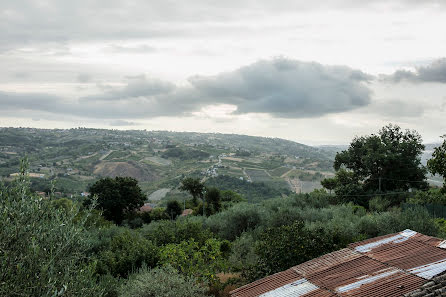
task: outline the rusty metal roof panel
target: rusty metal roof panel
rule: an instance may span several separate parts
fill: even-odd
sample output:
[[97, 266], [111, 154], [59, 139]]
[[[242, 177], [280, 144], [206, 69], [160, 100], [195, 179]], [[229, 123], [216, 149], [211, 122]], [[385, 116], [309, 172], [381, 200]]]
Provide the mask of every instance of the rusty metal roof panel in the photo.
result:
[[303, 278], [291, 269], [288, 270], [274, 274], [241, 287], [231, 292], [231, 295], [235, 297], [250, 297], [259, 296], [264, 293], [271, 291], [283, 286], [294, 282]]
[[321, 271], [324, 271], [329, 268], [339, 264], [353, 260], [364, 256], [357, 252], [351, 250], [351, 249], [346, 248], [341, 250], [330, 253], [306, 262], [291, 268], [304, 277], [307, 277], [315, 274]]
[[298, 297], [360, 296], [381, 297], [400, 296], [421, 288], [426, 281], [431, 279], [435, 280], [438, 276], [446, 271], [446, 241], [418, 233], [411, 230], [404, 231], [351, 244], [347, 248], [320, 257], [296, 266], [290, 269], [247, 285], [231, 292], [231, 297]]
[[321, 289], [307, 280], [303, 278], [294, 282], [278, 288], [274, 290], [270, 291], [259, 296], [260, 297], [308, 297], [312, 296], [316, 297], [335, 296], [329, 292]]
[[331, 267], [327, 267], [323, 270], [307, 275], [306, 278], [316, 285], [334, 291], [336, 287], [350, 284], [357, 281], [359, 279], [363, 279], [376, 272], [385, 270], [388, 266], [366, 256], [360, 256], [362, 257], [351, 259], [351, 260], [332, 265]]
[[354, 281], [348, 284], [336, 287], [335, 292], [340, 296], [382, 297], [400, 296], [413, 291], [422, 286], [426, 281], [423, 279], [413, 275], [404, 272], [395, 268], [386, 268], [386, 269], [358, 278]]
[[409, 272], [426, 279], [430, 279], [434, 276], [446, 271], [446, 250], [418, 241], [413, 238], [400, 238], [397, 236], [392, 236], [392, 237], [363, 245], [356, 246], [355, 249], [360, 251], [367, 256], [391, 266], [408, 271]]

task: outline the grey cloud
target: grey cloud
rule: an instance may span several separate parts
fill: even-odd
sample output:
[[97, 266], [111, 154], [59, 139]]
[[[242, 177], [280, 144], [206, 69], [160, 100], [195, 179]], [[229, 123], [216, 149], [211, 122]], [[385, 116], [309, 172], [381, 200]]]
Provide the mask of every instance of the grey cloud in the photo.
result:
[[446, 83], [446, 58], [442, 58], [434, 61], [427, 66], [423, 66], [417, 67], [415, 71], [401, 70], [396, 71], [395, 73], [389, 76], [384, 76], [384, 80], [395, 82], [407, 81], [414, 82], [431, 82]]
[[81, 83], [87, 83], [91, 81], [92, 79], [92, 77], [88, 74], [82, 73], [77, 76], [77, 81]]
[[179, 87], [167, 82], [138, 76], [129, 80], [128, 84], [121, 88], [104, 89], [102, 93], [74, 100], [68, 100], [42, 94], [28, 94], [0, 93], [0, 103], [11, 108], [42, 111], [84, 117], [106, 118], [110, 119], [149, 118], [161, 116], [179, 116], [198, 111], [205, 106], [217, 104], [231, 104], [237, 107], [236, 113], [264, 113], [283, 118], [300, 118], [320, 116], [326, 114], [347, 111], [370, 104], [371, 92], [366, 83], [374, 77], [344, 66], [326, 66], [316, 63], [310, 63], [281, 58], [276, 59], [260, 61], [233, 71], [213, 76], [196, 76], [190, 78], [191, 87]]
[[369, 104], [371, 92], [365, 83], [374, 78], [362, 72], [343, 66], [326, 66], [316, 63], [309, 63], [280, 58], [267, 61], [260, 61], [232, 72], [222, 74], [212, 77], [202, 77], [198, 76], [190, 78], [190, 82], [201, 94], [206, 94], [208, 98], [214, 98], [215, 103], [235, 104], [238, 108], [236, 113], [267, 113], [281, 117], [312, 117], [326, 114], [351, 110]]
[[81, 98], [82, 101], [103, 100], [121, 100], [131, 98], [152, 96], [156, 95], [169, 93], [175, 89], [175, 85], [171, 83], [163, 81], [156, 79], [148, 79], [144, 76], [137, 76], [133, 77], [127, 77], [132, 79], [130, 81], [124, 88], [112, 88], [105, 92], [101, 94], [89, 96]]
[[137, 123], [123, 120], [116, 120], [111, 122], [110, 121], [110, 126], [134, 126], [138, 125]]
[[157, 51], [157, 48], [144, 44], [144, 45], [133, 46], [129, 46], [111, 45], [105, 49], [108, 51], [118, 53], [130, 53], [135, 54], [152, 53]]
[[[156, 0], [148, 1], [141, 0], [127, 1], [95, 1], [85, 0], [69, 1], [49, 0], [45, 1], [13, 0], [0, 0], [0, 51], [4, 51], [33, 44], [50, 42], [63, 44], [71, 41], [100, 40], [123, 40], [133, 38], [143, 38], [148, 39], [156, 37], [177, 36], [188, 36], [215, 29], [218, 24], [228, 20], [250, 19], [294, 11], [329, 9], [353, 9], [369, 7], [378, 4], [390, 4], [385, 0], [358, 1], [354, 0], [338, 0], [326, 1], [322, 7], [320, 3], [309, 1], [297, 1], [293, 0], [273, 1], [268, 0], [250, 1], [229, 0], [225, 1], [209, 0], [175, 1]], [[444, 6], [446, 1], [438, 0], [399, 0], [392, 1], [392, 5], [402, 9], [420, 6]]]

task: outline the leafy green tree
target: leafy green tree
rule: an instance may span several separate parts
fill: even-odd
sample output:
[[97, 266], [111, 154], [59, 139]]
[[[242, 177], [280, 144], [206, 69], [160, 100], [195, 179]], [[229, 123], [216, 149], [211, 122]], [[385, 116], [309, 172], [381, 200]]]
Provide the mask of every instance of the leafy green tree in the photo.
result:
[[119, 290], [119, 297], [156, 297], [160, 296], [167, 297], [206, 297], [205, 288], [199, 285], [197, 279], [193, 277], [180, 274], [177, 270], [170, 266], [166, 266], [153, 269], [149, 269], [145, 267], [141, 269], [136, 273], [132, 274], [129, 278]]
[[[105, 218], [120, 225], [126, 216], [133, 213], [143, 205], [145, 197], [136, 179], [129, 177], [117, 177], [115, 178], [102, 178], [90, 187], [91, 197], [97, 196], [98, 208], [102, 210]], [[87, 205], [91, 200], [91, 198], [86, 200]]]
[[69, 297], [80, 296], [102, 296], [103, 291], [99, 286], [94, 274], [94, 265], [91, 258], [86, 254], [90, 247], [90, 236], [85, 225], [90, 210], [85, 210], [83, 216], [76, 208], [60, 209], [55, 207], [51, 200], [45, 200], [31, 193], [27, 176], [27, 163], [25, 159], [22, 163], [21, 174], [11, 187], [7, 188], [0, 185], [0, 296], [9, 296], [13, 297], [26, 296], [65, 296]]
[[205, 197], [205, 201], [208, 207], [207, 208], [207, 214], [211, 215], [216, 213], [220, 211], [221, 207], [221, 195], [220, 191], [216, 188], [215, 187], [211, 187], [206, 189]]
[[114, 276], [126, 277], [131, 272], [139, 268], [144, 264], [150, 267], [155, 267], [158, 261], [158, 250], [156, 246], [136, 232], [126, 230], [118, 234], [113, 237], [108, 245], [106, 245], [100, 253], [98, 257], [97, 273], [102, 274], [100, 275], [110, 274]]
[[203, 196], [205, 188], [198, 178], [193, 178], [190, 177], [183, 179], [181, 187], [180, 185], [180, 190], [189, 192], [192, 196], [194, 205], [197, 205], [198, 199], [199, 198], [203, 198]]
[[177, 218], [178, 216], [182, 214], [182, 208], [180, 204], [177, 200], [170, 200], [172, 201], [168, 201], [166, 208], [166, 213], [173, 219]]
[[218, 281], [217, 274], [227, 269], [227, 261], [225, 258], [225, 252], [227, 252], [228, 242], [210, 238], [202, 245], [200, 245], [193, 239], [176, 244], [169, 244], [163, 247], [160, 252], [160, 262], [165, 265], [171, 265], [184, 275], [196, 277], [203, 281], [214, 282]]
[[444, 181], [442, 191], [446, 193], [446, 135], [445, 135], [441, 138], [445, 138], [441, 146], [435, 148], [431, 159], [427, 161], [429, 162], [427, 164], [429, 171], [433, 174], [437, 174], [441, 175], [444, 179]]
[[329, 191], [331, 195], [332, 189], [333, 191], [336, 187], [338, 183], [336, 178], [327, 178], [321, 181], [321, 185]]
[[[400, 191], [406, 191], [411, 188], [416, 189], [424, 189], [428, 187], [426, 180], [426, 169], [421, 163], [421, 156], [424, 149], [421, 137], [417, 132], [408, 130], [402, 131], [400, 127], [396, 125], [389, 124], [381, 129], [379, 133], [375, 135], [357, 137], [353, 140], [348, 149], [336, 154], [334, 165], [336, 172], [336, 185], [334, 189], [337, 195], [341, 197], [354, 197], [355, 193], [359, 196], [351, 199], [355, 199], [362, 205], [367, 205], [368, 201], [365, 196], [361, 198], [361, 194], [368, 193]], [[333, 180], [325, 180], [322, 183], [333, 188]]]
[[344, 245], [336, 235], [325, 232], [321, 229], [309, 231], [305, 227], [305, 225], [301, 220], [290, 225], [267, 229], [261, 236], [260, 240], [256, 243], [256, 252], [260, 259], [252, 269], [250, 276], [252, 280], [284, 270], [324, 254], [338, 249]]

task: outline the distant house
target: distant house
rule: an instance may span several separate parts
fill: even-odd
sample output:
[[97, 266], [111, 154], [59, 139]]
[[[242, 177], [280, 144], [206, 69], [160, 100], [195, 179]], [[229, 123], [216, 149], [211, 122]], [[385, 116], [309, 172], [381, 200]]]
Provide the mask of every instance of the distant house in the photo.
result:
[[152, 205], [150, 203], [146, 203], [141, 207], [139, 208], [138, 212], [139, 212], [143, 213], [152, 211], [153, 209]]
[[81, 192], [81, 196], [83, 197], [87, 197], [91, 195], [90, 194], [89, 192]]
[[46, 193], [45, 192], [41, 192], [37, 191], [36, 194], [44, 198], [46, 197]]
[[191, 209], [185, 209], [180, 216], [188, 216], [193, 214], [193, 210]]
[[231, 297], [325, 297], [346, 296], [390, 297], [403, 296], [407, 297], [436, 296], [445, 296], [446, 288], [446, 242], [442, 239], [424, 235], [411, 230], [404, 231], [350, 244], [347, 248], [342, 249], [303, 263], [241, 287], [231, 292]]

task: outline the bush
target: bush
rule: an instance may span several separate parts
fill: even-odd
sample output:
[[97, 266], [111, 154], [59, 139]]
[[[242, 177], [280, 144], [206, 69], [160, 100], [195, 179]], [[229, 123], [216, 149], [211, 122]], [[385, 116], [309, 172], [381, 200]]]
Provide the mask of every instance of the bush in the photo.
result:
[[76, 209], [56, 209], [51, 201], [45, 200], [30, 193], [29, 185], [26, 175], [26, 162], [23, 162], [20, 175], [13, 188], [0, 187], [0, 296], [101, 296], [103, 292], [97, 283], [94, 274], [94, 266], [86, 253], [90, 246], [89, 235], [85, 227], [87, 210], [82, 218]]
[[264, 222], [266, 213], [263, 207], [259, 207], [259, 205], [255, 205], [243, 203], [239, 203], [225, 211], [211, 216], [206, 220], [206, 224], [214, 234], [217, 234], [220, 238], [232, 241], [246, 231], [252, 230], [259, 226]]
[[311, 230], [306, 229], [304, 222], [296, 222], [288, 226], [267, 229], [256, 244], [256, 252], [259, 257], [259, 259], [248, 274], [248, 279], [254, 280], [264, 276], [279, 272], [324, 254], [338, 249], [346, 245], [336, 233], [324, 231], [323, 229]]
[[382, 212], [386, 210], [390, 207], [391, 203], [389, 200], [381, 196], [377, 196], [370, 200], [369, 201], [369, 210], [373, 211]]
[[215, 239], [209, 239], [202, 245], [200, 245], [192, 239], [191, 240], [182, 242], [178, 244], [169, 244], [163, 247], [160, 252], [160, 263], [166, 265], [171, 265], [183, 274], [196, 277], [200, 280], [205, 282], [216, 283], [218, 279], [217, 274], [227, 269], [227, 262], [224, 255], [228, 253], [228, 243], [225, 241], [219, 241]]
[[144, 264], [150, 267], [154, 267], [158, 261], [158, 251], [157, 247], [137, 233], [129, 230], [125, 230], [119, 234], [113, 236], [109, 244], [104, 250], [100, 252], [98, 258], [97, 273], [102, 275], [109, 274], [115, 277], [119, 276], [126, 277], [131, 272], [139, 268]]
[[147, 225], [144, 225], [140, 232], [144, 237], [153, 242], [158, 246], [173, 243], [179, 243], [186, 240], [193, 239], [201, 245], [208, 239], [213, 237], [213, 235], [208, 228], [203, 227], [203, 219], [200, 217], [181, 217], [175, 221], [166, 221], [168, 220], [155, 221]]
[[171, 267], [167, 266], [153, 269], [143, 268], [136, 273], [129, 276], [129, 278], [119, 290], [119, 296], [122, 297], [200, 297], [205, 297], [205, 289], [197, 284], [197, 279], [179, 274], [178, 271]]

